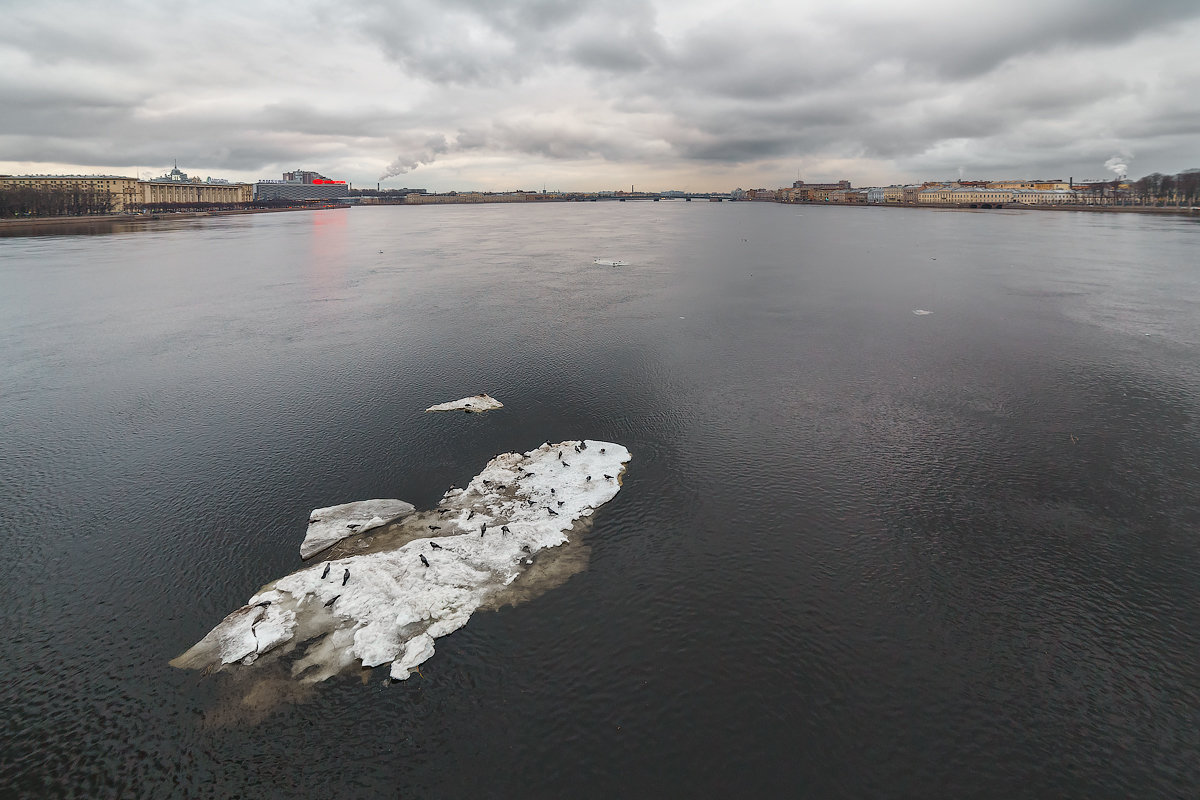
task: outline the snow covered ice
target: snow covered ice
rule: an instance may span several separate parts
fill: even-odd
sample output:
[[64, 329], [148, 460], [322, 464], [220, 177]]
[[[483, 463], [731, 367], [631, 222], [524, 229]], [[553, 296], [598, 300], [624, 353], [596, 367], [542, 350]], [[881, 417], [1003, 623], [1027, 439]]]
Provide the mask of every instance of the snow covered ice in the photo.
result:
[[606, 266], [627, 266], [628, 262], [622, 260], [612, 259], [607, 259], [595, 258], [593, 262], [597, 265]]
[[289, 656], [292, 677], [313, 684], [346, 669], [390, 664], [390, 677], [402, 681], [434, 653], [434, 640], [462, 627], [477, 608], [500, 606], [510, 585], [539, 561], [539, 553], [566, 543], [573, 527], [615, 496], [630, 455], [622, 445], [595, 441], [570, 441], [543, 445], [524, 454], [508, 453], [495, 457], [465, 488], [448, 490], [435, 510], [409, 513], [387, 528], [336, 543], [328, 558], [268, 584], [187, 651], [171, 662], [175, 667], [217, 670], [272, 662]]
[[436, 405], [426, 408], [427, 412], [463, 411], [474, 413], [502, 408], [504, 404], [484, 393], [478, 395]]
[[301, 558], [307, 559], [347, 537], [374, 529], [415, 511], [415, 507], [407, 502], [391, 499], [378, 499], [348, 503], [324, 508], [314, 509], [310, 514], [305, 538], [300, 548]]

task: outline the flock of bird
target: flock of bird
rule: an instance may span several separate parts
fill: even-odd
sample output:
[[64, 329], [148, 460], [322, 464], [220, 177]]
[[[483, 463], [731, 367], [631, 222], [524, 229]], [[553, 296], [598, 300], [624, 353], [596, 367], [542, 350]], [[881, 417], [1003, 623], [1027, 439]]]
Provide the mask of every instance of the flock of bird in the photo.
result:
[[[518, 466], [517, 482], [528, 478], [535, 477], [537, 473]], [[507, 490], [507, 485], [486, 480], [480, 482], [488, 489], [495, 489], [502, 492]], [[575, 453], [582, 453], [589, 448], [584, 440], [572, 446]], [[430, 567], [431, 563], [424, 553], [419, 553], [418, 558], [424, 568]], [[559, 516], [559, 512], [549, 505], [543, 505], [544, 510], [552, 517]], [[570, 468], [571, 464], [567, 462], [560, 450], [558, 454], [559, 462], [564, 468]], [[332, 565], [327, 561], [320, 579], [325, 580], [328, 576]], [[480, 538], [484, 537], [488, 529], [488, 522], [482, 522], [479, 528]], [[342, 586], [346, 585], [350, 578], [350, 572], [348, 568], [343, 571]], [[429, 540], [430, 550], [443, 550], [444, 548], [435, 541]], [[501, 535], [510, 535], [510, 528], [506, 523], [500, 526]], [[440, 516], [453, 512], [451, 508], [438, 508], [436, 513]], [[472, 520], [476, 515], [476, 510], [472, 508], [468, 512], [465, 520]], [[442, 526], [429, 524], [428, 529], [432, 532], [440, 531]], [[524, 501], [531, 507], [537, 505], [537, 501], [527, 497]], [[558, 508], [562, 508], [566, 501], [553, 498]], [[529, 546], [525, 545], [520, 549], [528, 555], [533, 554]], [[325, 603], [326, 608], [330, 606], [341, 596], [339, 595]], [[614, 476], [603, 473], [603, 479], [607, 481], [615, 480]], [[532, 558], [523, 558], [523, 564], [533, 564]], [[556, 495], [556, 488], [551, 487], [548, 492], [552, 497]], [[592, 482], [593, 476], [589, 474], [585, 476], [585, 482]], [[598, 453], [605, 454], [606, 448], [600, 447]], [[347, 526], [353, 528], [359, 526]]]

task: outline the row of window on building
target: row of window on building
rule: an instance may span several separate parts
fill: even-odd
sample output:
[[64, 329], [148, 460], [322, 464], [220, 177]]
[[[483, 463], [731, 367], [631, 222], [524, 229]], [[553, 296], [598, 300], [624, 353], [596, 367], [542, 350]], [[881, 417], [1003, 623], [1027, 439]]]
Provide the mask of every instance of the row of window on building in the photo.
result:
[[954, 184], [928, 185], [923, 184], [912, 186], [876, 187], [866, 190], [866, 202], [875, 203], [975, 204], [1006, 204], [1043, 205], [1071, 204], [1079, 202], [1079, 194], [1066, 185], [1042, 188], [1024, 187], [1018, 188], [990, 185], [968, 185]]
[[1083, 203], [1090, 195], [1086, 191], [1078, 191], [1071, 181], [1018, 181], [929, 183], [853, 189], [848, 181], [820, 184], [807, 184], [798, 180], [792, 187], [773, 190], [757, 189], [735, 192], [735, 199], [790, 203], [813, 202], [923, 204], [996, 205], [1014, 204], [1027, 205], [1057, 205]]
[[174, 204], [236, 204], [267, 200], [333, 200], [349, 196], [348, 184], [323, 179], [318, 173], [304, 172], [298, 181], [293, 173], [285, 173], [285, 181], [264, 181], [252, 184], [210, 179], [203, 181], [190, 178], [176, 168], [160, 178], [148, 181], [130, 177], [110, 175], [0, 175], [0, 190], [11, 187], [25, 187], [43, 190], [107, 192], [112, 200], [112, 211], [119, 213], [149, 205]]

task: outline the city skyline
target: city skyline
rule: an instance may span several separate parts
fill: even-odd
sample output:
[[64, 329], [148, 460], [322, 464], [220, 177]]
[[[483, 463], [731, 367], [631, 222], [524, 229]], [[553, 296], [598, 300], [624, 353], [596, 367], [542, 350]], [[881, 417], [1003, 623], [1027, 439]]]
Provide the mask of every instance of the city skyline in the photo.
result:
[[496, 190], [546, 188], [567, 191], [637, 185], [639, 189], [706, 191], [849, 178], [857, 187], [956, 177], [1084, 179], [1178, 171], [1195, 166], [1200, 114], [1188, 88], [1200, 77], [1192, 43], [1200, 32], [1200, 7], [1193, 3], [1016, 2], [981, 10], [948, 3], [757, 4], [753, 15], [728, 2], [410, 2], [388, 4], [210, 3], [200, 7], [124, 2], [99, 7], [80, 3], [0, 4], [7, 22], [0, 38], [0, 100], [8, 112], [0, 123], [0, 173], [114, 173], [142, 177], [164, 173], [176, 159], [195, 174], [252, 182], [300, 166], [366, 186]]

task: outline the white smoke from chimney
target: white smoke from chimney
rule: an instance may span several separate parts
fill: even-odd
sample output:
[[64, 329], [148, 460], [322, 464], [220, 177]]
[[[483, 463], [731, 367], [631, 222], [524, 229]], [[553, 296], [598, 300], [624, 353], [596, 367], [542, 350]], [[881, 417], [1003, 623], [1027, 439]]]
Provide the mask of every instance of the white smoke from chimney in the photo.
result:
[[438, 156], [444, 154], [450, 149], [450, 145], [443, 135], [438, 134], [431, 137], [420, 147], [415, 148], [411, 151], [397, 156], [385, 169], [384, 173], [379, 177], [379, 181], [408, 172], [423, 164], [429, 164], [436, 160]]
[[1128, 173], [1128, 162], [1130, 159], [1130, 155], [1115, 155], [1107, 160], [1104, 165], [1106, 169], [1112, 172], [1119, 177], [1125, 177]]

